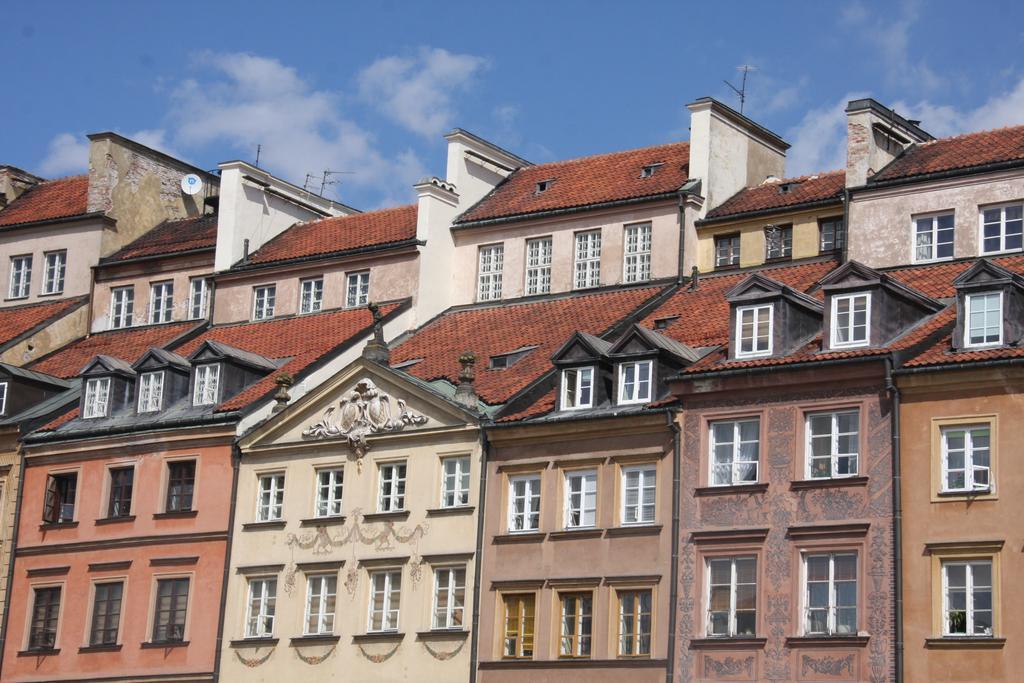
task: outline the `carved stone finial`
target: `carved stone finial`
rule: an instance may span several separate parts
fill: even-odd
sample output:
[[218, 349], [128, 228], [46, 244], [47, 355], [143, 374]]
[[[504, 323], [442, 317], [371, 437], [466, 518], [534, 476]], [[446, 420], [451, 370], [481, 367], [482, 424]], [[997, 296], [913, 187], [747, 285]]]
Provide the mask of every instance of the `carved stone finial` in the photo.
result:
[[290, 396], [288, 390], [294, 383], [294, 378], [288, 373], [281, 373], [274, 379], [278, 387], [277, 391], [274, 396], [275, 404], [272, 409], [272, 413], [276, 414], [286, 408], [290, 400]]
[[699, 275], [699, 268], [695, 265], [691, 269], [690, 284], [689, 290], [694, 291], [698, 289]]
[[455, 397], [455, 401], [460, 404], [473, 410], [477, 409], [477, 395], [473, 384], [475, 380], [475, 373], [474, 368], [477, 357], [472, 351], [466, 351], [460, 355], [459, 360], [462, 367], [459, 376], [459, 383], [456, 388]]
[[390, 353], [384, 339], [383, 324], [383, 317], [377, 304], [370, 302], [367, 306], [373, 317], [373, 339], [368, 341], [363, 351], [362, 356], [367, 359], [385, 365], [389, 364], [390, 358]]

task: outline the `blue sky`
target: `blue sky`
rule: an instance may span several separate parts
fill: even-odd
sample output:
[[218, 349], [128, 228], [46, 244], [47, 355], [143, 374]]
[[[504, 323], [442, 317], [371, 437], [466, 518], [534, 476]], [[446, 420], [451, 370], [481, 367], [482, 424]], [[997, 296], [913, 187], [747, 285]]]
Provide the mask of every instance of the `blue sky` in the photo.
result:
[[327, 194], [363, 209], [409, 201], [413, 181], [445, 170], [443, 133], [455, 126], [467, 128], [537, 163], [687, 138], [686, 103], [707, 94], [736, 105], [723, 79], [738, 81], [737, 64], [753, 63], [746, 113], [793, 143], [786, 169], [791, 174], [832, 169], [843, 165], [843, 107], [848, 99], [868, 94], [912, 117], [937, 136], [1024, 122], [1024, 7], [1010, 2], [786, 2], [782, 3], [588, 2], [269, 2], [60, 2], [7, 4], [5, 12], [0, 160], [53, 178], [83, 170], [86, 133], [112, 129], [210, 169], [227, 159], [254, 160], [257, 143], [263, 145], [261, 166], [299, 184], [326, 168], [349, 171]]

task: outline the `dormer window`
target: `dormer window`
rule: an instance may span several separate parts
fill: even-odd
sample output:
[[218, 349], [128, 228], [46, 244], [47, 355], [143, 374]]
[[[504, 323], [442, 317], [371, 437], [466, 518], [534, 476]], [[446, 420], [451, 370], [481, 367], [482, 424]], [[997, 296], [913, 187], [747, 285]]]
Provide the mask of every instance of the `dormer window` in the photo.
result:
[[164, 371], [143, 373], [140, 377], [139, 383], [138, 412], [140, 413], [160, 411], [162, 403], [164, 376]]
[[864, 346], [869, 343], [870, 327], [870, 293], [838, 295], [832, 296], [831, 317], [831, 347], [853, 347]]
[[536, 187], [535, 194], [540, 194], [548, 190], [555, 181], [552, 179], [536, 182]]
[[643, 166], [641, 173], [641, 178], [649, 178], [653, 176], [658, 169], [664, 165], [663, 163], [654, 163]]
[[205, 364], [196, 367], [193, 401], [194, 406], [212, 405], [216, 403], [219, 392], [220, 364]]
[[1002, 292], [985, 292], [965, 295], [966, 305], [964, 345], [970, 347], [997, 345], [1002, 344]]
[[619, 404], [650, 402], [651, 398], [652, 361], [625, 362], [619, 365]]
[[561, 406], [562, 410], [574, 410], [592, 407], [593, 401], [594, 367], [583, 367], [563, 370], [562, 375], [562, 385]]
[[736, 332], [737, 346], [735, 354], [737, 358], [748, 358], [772, 355], [773, 305], [762, 305], [738, 307], [736, 311]]
[[86, 383], [86, 387], [83, 413], [83, 417], [87, 419], [93, 418], [104, 417], [107, 415], [109, 403], [110, 378], [108, 377], [89, 379]]

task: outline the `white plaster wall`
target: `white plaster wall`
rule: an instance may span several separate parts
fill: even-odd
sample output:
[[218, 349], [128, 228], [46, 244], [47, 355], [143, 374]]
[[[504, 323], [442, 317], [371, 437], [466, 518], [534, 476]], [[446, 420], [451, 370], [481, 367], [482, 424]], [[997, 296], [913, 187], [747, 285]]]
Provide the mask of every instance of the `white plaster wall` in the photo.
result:
[[[0, 237], [0, 270], [3, 279], [0, 283], [0, 306], [14, 306], [88, 294], [91, 283], [91, 267], [99, 261], [104, 227], [99, 221], [75, 223], [32, 228], [28, 230], [13, 230], [5, 232]], [[44, 252], [67, 250], [67, 263], [63, 293], [54, 295], [42, 295], [45, 269]], [[26, 298], [10, 299], [11, 256], [33, 255], [30, 295]]]
[[110, 313], [112, 302], [112, 289], [128, 286], [134, 286], [133, 326], [149, 324], [149, 309], [151, 297], [151, 284], [158, 282], [173, 281], [173, 321], [177, 322], [189, 319], [191, 311], [190, 282], [193, 278], [208, 277], [212, 274], [210, 265], [198, 267], [108, 280], [96, 283], [93, 290], [91, 332], [95, 333], [110, 329]]

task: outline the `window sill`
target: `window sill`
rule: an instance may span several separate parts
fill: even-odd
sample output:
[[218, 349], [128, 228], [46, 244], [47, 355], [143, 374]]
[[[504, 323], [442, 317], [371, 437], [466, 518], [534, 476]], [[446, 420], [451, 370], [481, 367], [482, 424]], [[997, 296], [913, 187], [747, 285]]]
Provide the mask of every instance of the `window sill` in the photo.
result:
[[586, 539], [589, 538], [600, 538], [603, 534], [603, 530], [599, 528], [586, 527], [588, 528], [568, 529], [548, 533], [548, 540]]
[[475, 511], [475, 506], [464, 505], [466, 506], [457, 506], [427, 509], [426, 514], [429, 517], [444, 516], [469, 515]]
[[186, 647], [189, 645], [189, 641], [147, 641], [140, 644], [140, 649], [166, 649], [182, 647]]
[[37, 649], [29, 649], [16, 652], [18, 657], [32, 657], [53, 656], [58, 655], [62, 651], [58, 648], [54, 648], [46, 649], [41, 648]]
[[871, 636], [863, 635], [838, 635], [834, 636], [816, 635], [814, 636], [796, 636], [786, 637], [785, 644], [786, 648], [803, 647], [866, 647]]
[[698, 497], [725, 495], [763, 493], [767, 491], [769, 485], [766, 481], [761, 483], [757, 483], [723, 486], [715, 486], [697, 487], [694, 491], [694, 495]]
[[605, 529], [605, 537], [621, 537], [638, 536], [659, 535], [662, 531], [664, 527], [660, 524], [638, 524], [634, 525], [627, 525]]
[[440, 628], [431, 630], [417, 632], [415, 637], [419, 640], [440, 639], [450, 638], [448, 639], [464, 639], [469, 636], [470, 632], [463, 628], [444, 629]]
[[297, 646], [316, 645], [324, 645], [337, 643], [340, 639], [340, 635], [324, 634], [312, 634], [293, 637], [289, 640], [289, 645], [293, 647]]
[[79, 523], [78, 521], [73, 521], [71, 522], [45, 523], [40, 524], [39, 529], [41, 531], [46, 531], [62, 529], [70, 529], [77, 528]]
[[492, 544], [510, 544], [531, 543], [542, 542], [548, 535], [544, 532], [528, 532], [524, 533], [510, 533], [494, 536], [492, 540]]
[[78, 650], [79, 654], [98, 652], [119, 652], [122, 648], [122, 644], [110, 644], [108, 645], [93, 645], [80, 647]]
[[305, 527], [334, 526], [344, 525], [346, 521], [346, 516], [336, 515], [338, 516], [330, 516], [309, 518], [300, 520], [300, 526]]
[[183, 511], [178, 511], [155, 513], [152, 518], [156, 520], [165, 519], [192, 518], [197, 517], [198, 511], [196, 510], [185, 510]]
[[231, 640], [228, 645], [233, 648], [246, 647], [256, 647], [275, 646], [279, 641], [279, 639], [275, 637], [259, 637], [257, 638], [247, 638]]
[[136, 516], [132, 515], [124, 515], [126, 516], [108, 517], [96, 519], [94, 523], [97, 526], [120, 523], [125, 523], [134, 522]]
[[409, 510], [395, 510], [397, 511], [378, 512], [365, 514], [362, 516], [362, 520], [367, 522], [396, 520], [404, 520], [408, 518], [410, 513]]
[[760, 637], [747, 637], [709, 637], [694, 639], [690, 641], [690, 649], [742, 650], [755, 649], [764, 649], [768, 638]]
[[352, 643], [395, 642], [399, 642], [405, 639], [405, 632], [392, 631], [390, 632], [377, 632], [352, 635]]
[[722, 265], [716, 264], [714, 268], [714, 272], [724, 271], [737, 270], [741, 267], [738, 263], [736, 264], [724, 264]]
[[64, 294], [63, 290], [59, 291], [49, 292], [41, 292], [36, 296], [39, 298], [43, 298], [56, 297], [60, 296]]
[[269, 529], [272, 530], [278, 530], [286, 528], [286, 520], [268, 520], [266, 521], [260, 521], [245, 523], [243, 523], [241, 527], [243, 531], [253, 531]]
[[20, 301], [24, 301], [28, 299], [29, 297], [27, 294], [26, 296], [12, 297], [8, 297], [4, 299], [5, 302]]
[[929, 649], [1001, 649], [1005, 646], [1006, 638], [996, 637], [956, 636], [949, 636], [938, 638], [929, 638], [925, 639], [925, 647]]
[[844, 487], [867, 486], [869, 479], [867, 476], [854, 476], [850, 477], [840, 477], [798, 480], [791, 481], [790, 486], [790, 490], [798, 490], [828, 488]]
[[611, 669], [634, 668], [663, 668], [668, 666], [668, 659], [652, 659], [648, 654], [638, 656], [620, 656], [613, 659], [582, 658], [561, 658], [545, 660], [539, 660], [531, 658], [510, 658], [479, 662], [478, 667], [482, 670], [525, 669], [570, 668], [594, 668]]
[[941, 491], [936, 493], [936, 496], [943, 499], [972, 499], [984, 497], [991, 497], [994, 493], [990, 487], [986, 489], [978, 489], [959, 491]]

